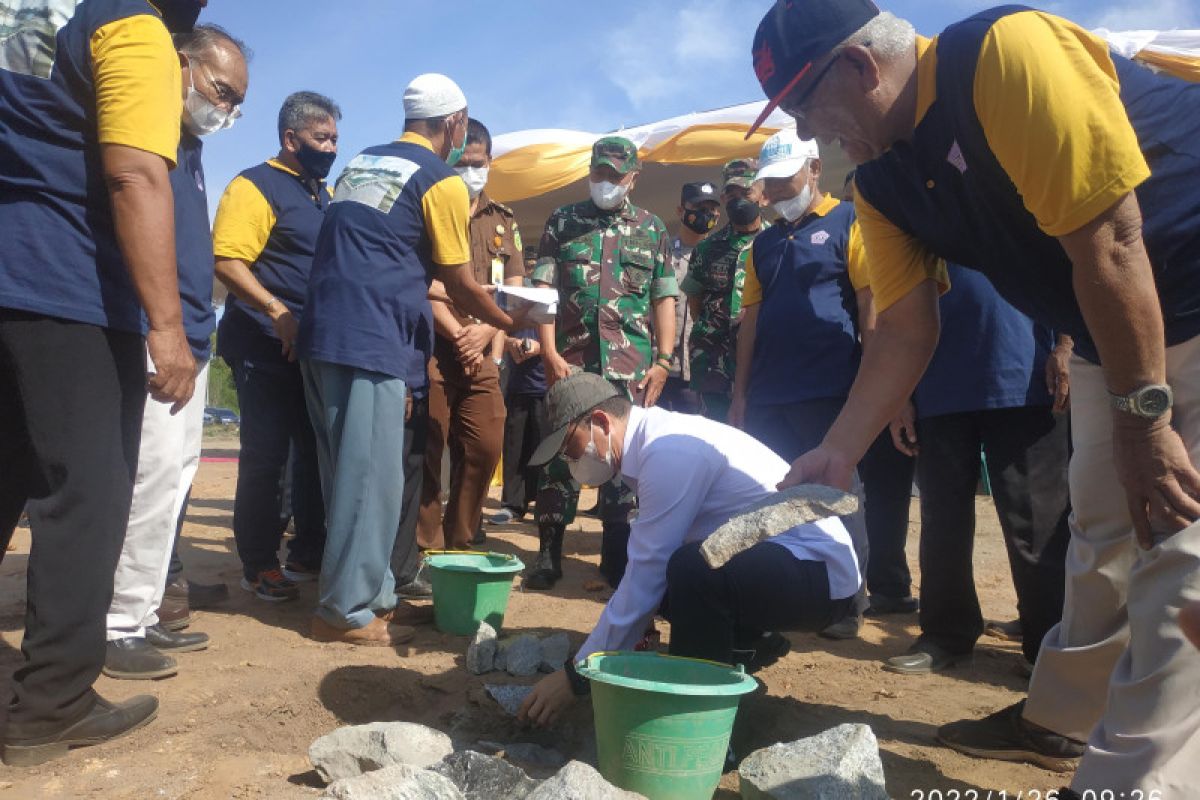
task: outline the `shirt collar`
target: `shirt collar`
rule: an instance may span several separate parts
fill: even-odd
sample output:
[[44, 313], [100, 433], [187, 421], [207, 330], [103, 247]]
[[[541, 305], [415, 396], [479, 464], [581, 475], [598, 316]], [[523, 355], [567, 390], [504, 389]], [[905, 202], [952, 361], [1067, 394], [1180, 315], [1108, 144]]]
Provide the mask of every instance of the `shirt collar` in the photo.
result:
[[492, 200], [488, 196], [485, 189], [478, 196], [478, 200], [476, 208], [472, 218], [476, 218], [481, 216], [486, 213], [492, 204]]
[[936, 83], [937, 57], [936, 40], [918, 36], [916, 41], [917, 53], [917, 94], [914, 127], [921, 122], [936, 98]]
[[281, 171], [296, 177], [300, 177], [299, 173], [292, 169], [276, 158], [270, 158], [267, 162], [269, 165]]
[[641, 447], [645, 439], [644, 428], [647, 421], [647, 410], [634, 404], [630, 409], [623, 442], [621, 465], [621, 474], [636, 481], [640, 474], [640, 459]]
[[433, 148], [431, 142], [425, 137], [413, 131], [405, 131], [398, 141], [415, 144], [423, 147], [433, 152]]

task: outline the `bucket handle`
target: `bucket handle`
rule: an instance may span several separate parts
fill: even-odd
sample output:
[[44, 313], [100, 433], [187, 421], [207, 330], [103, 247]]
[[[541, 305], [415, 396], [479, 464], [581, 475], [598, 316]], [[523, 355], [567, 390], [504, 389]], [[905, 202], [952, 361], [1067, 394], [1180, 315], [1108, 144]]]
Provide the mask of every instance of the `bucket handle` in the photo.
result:
[[[733, 670], [740, 674], [744, 674], [744, 667], [741, 663], [735, 665], [722, 662], [718, 662], [713, 660], [656, 653], [654, 655], [659, 658], [678, 660], [682, 661], [703, 663], [727, 669]], [[578, 662], [577, 666], [586, 666], [591, 659], [597, 657], [609, 656], [628, 655], [628, 652], [618, 651], [596, 651]]]
[[423, 551], [423, 556], [427, 557], [431, 555], [467, 555], [490, 556], [496, 556], [508, 560], [515, 560], [516, 557], [510, 554], [505, 554], [486, 551], [442, 549], [440, 550], [427, 550]]

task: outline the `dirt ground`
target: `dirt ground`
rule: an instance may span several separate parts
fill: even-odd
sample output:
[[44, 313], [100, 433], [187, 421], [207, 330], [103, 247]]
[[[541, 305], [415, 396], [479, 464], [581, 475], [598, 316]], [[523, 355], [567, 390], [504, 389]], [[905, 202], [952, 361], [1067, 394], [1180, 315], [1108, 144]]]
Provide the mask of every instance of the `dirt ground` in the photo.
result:
[[[425, 628], [399, 651], [317, 643], [306, 638], [316, 586], [304, 583], [299, 602], [271, 606], [236, 587], [240, 572], [230, 528], [237, 463], [208, 461], [200, 467], [183, 536], [182, 555], [190, 575], [201, 582], [225, 581], [231, 588], [232, 599], [218, 611], [196, 612], [192, 629], [213, 637], [207, 651], [179, 655], [179, 675], [155, 682], [100, 679], [96, 686], [102, 695], [119, 700], [147, 692], [160, 698], [160, 714], [153, 724], [113, 743], [74, 751], [66, 758], [31, 770], [0, 767], [0, 798], [190, 798], [196, 800], [315, 798], [321, 786], [305, 757], [310, 741], [338, 726], [378, 720], [411, 720], [447, 730], [459, 743], [526, 741], [555, 746], [569, 756], [586, 753], [591, 729], [590, 704], [582, 701], [556, 731], [522, 729], [482, 694], [484, 682], [532, 682], [496, 676], [475, 677], [462, 668], [467, 640]], [[805, 634], [792, 635], [793, 653], [759, 675], [766, 690], [744, 699], [734, 737], [736, 752], [810, 735], [843, 722], [868, 722], [880, 740], [889, 791], [894, 798], [918, 797], [918, 791], [979, 790], [1048, 790], [1066, 784], [1065, 777], [1024, 765], [973, 760], [936, 745], [935, 727], [951, 720], [988, 713], [1021, 698], [1026, 682], [1017, 672], [1020, 656], [1017, 645], [984, 638], [972, 664], [932, 677], [897, 676], [880, 669], [881, 659], [904, 651], [916, 633], [916, 615], [868, 620], [861, 641], [831, 642]], [[568, 632], [577, 645], [596, 620], [606, 593], [587, 593], [584, 584], [597, 578], [599, 524], [585, 516], [566, 540], [563, 580], [554, 594], [513, 592], [503, 634]], [[986, 617], [1012, 619], [1015, 602], [998, 524], [989, 498], [979, 497], [975, 575]], [[6, 676], [20, 663], [25, 564], [30, 542], [28, 530], [20, 530], [0, 572], [0, 668]], [[489, 529], [489, 547], [532, 563], [538, 549], [535, 528], [521, 524]], [[237, 441], [207, 440], [207, 456], [235, 456]], [[738, 778], [726, 774], [717, 797], [734, 797]], [[909, 558], [916, 581], [916, 522], [910, 528]], [[665, 643], [670, 629], [660, 622]]]

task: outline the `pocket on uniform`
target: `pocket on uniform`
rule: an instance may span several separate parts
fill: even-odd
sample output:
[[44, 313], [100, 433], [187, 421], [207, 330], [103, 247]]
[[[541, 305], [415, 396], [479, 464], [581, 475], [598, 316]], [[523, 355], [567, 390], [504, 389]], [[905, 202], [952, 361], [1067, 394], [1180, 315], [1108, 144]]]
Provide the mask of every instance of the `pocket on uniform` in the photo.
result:
[[590, 242], [578, 241], [571, 241], [561, 246], [559, 253], [559, 267], [562, 285], [567, 288], [582, 288], [587, 286], [591, 283], [590, 276], [592, 269], [592, 248]]
[[620, 257], [622, 273], [621, 278], [622, 284], [628, 292], [640, 294], [644, 293], [651, 280], [653, 261], [653, 254], [648, 250], [627, 248], [622, 250]]

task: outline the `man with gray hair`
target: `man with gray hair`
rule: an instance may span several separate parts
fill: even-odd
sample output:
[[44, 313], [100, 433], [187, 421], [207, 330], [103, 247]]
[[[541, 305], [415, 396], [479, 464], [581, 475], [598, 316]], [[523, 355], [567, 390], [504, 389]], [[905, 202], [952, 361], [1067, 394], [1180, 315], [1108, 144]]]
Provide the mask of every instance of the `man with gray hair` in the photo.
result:
[[[303, 385], [294, 350], [299, 321], [302, 316], [314, 250], [331, 194], [324, 181], [336, 157], [340, 109], [331, 99], [305, 90], [286, 97], [278, 116], [279, 152], [274, 158], [241, 172], [228, 186], [220, 202], [213, 230], [216, 275], [231, 292], [218, 332], [218, 352], [232, 368], [241, 414], [239, 469], [234, 503], [233, 530], [243, 568], [242, 587], [268, 603], [296, 598], [296, 582], [316, 580], [324, 548], [325, 528], [314, 436], [305, 405]], [[281, 569], [278, 557], [283, 478], [290, 453], [294, 453], [291, 494], [296, 535], [290, 542], [287, 564]]]
[[838, 141], [856, 163], [856, 202], [879, 322], [846, 405], [820, 446], [798, 458], [783, 486], [808, 481], [844, 485], [868, 446], [908, 398], [934, 350], [939, 335], [938, 294], [949, 289], [946, 260], [983, 272], [1005, 299], [1042, 325], [1073, 338], [1071, 529], [1063, 619], [1044, 638], [1026, 700], [980, 720], [959, 721], [940, 728], [939, 740], [966, 754], [1070, 769], [1081, 754], [1072, 788], [1085, 796], [1190, 795], [1200, 778], [1200, 655], [1188, 645], [1178, 622], [1180, 609], [1200, 594], [1200, 335], [1200, 86], [1111, 52], [1105, 41], [1066, 19], [1010, 5], [975, 14], [929, 41], [867, 0], [778, 1], [758, 28], [753, 51], [754, 69], [771, 102], [795, 118], [799, 135]]
[[[452, 302], [457, 310], [495, 328], [511, 331], [522, 326], [497, 307], [473, 277], [469, 239], [469, 196], [466, 184], [453, 169], [466, 147], [468, 120], [466, 97], [450, 77], [427, 73], [414, 79], [404, 91], [405, 132], [398, 140], [369, 148], [356, 156], [338, 179], [335, 195], [320, 234], [297, 344], [310, 416], [317, 433], [322, 489], [330, 523], [311, 634], [317, 640], [381, 646], [403, 643], [415, 635], [412, 627], [390, 624], [424, 619], [410, 607], [397, 605], [395, 582], [389, 564], [401, 519], [405, 479], [403, 458], [407, 396], [427, 392], [427, 366], [433, 346], [433, 317], [428, 292]], [[456, 343], [470, 333], [465, 327], [456, 333]]]

